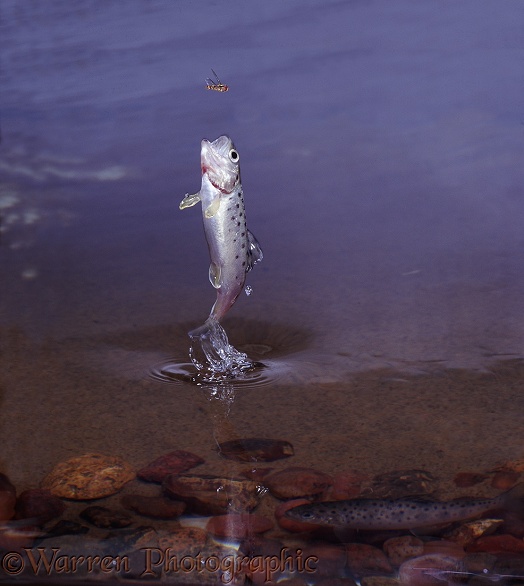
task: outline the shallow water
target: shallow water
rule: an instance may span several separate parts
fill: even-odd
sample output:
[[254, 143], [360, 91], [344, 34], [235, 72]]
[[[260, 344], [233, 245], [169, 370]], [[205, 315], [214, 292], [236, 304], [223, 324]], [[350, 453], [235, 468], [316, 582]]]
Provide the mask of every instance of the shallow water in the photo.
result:
[[[314, 467], [331, 474], [354, 468], [373, 475], [397, 469], [426, 469], [441, 479], [441, 496], [456, 495], [451, 478], [460, 470], [491, 470], [499, 461], [522, 458], [523, 283], [524, 81], [519, 67], [524, 49], [523, 9], [518, 2], [443, 2], [375, 1], [258, 3], [125, 2], [25, 3], [4, 0], [1, 8], [0, 163], [0, 343], [1, 467], [20, 491], [37, 485], [56, 462], [87, 452], [117, 453], [138, 468], [171, 449], [187, 449], [207, 459], [202, 472], [235, 474], [238, 467], [216, 453], [216, 442], [243, 437], [282, 438], [294, 444], [295, 457], [276, 464]], [[248, 379], [216, 389], [181, 382], [188, 368], [189, 331], [205, 321], [215, 297], [207, 277], [209, 261], [199, 212], [178, 210], [180, 199], [200, 187], [200, 139], [230, 134], [240, 154], [248, 225], [263, 246], [264, 260], [247, 277], [254, 294], [240, 297], [223, 323], [233, 345], [266, 366]], [[204, 82], [212, 67], [231, 88], [226, 94], [206, 90]]]

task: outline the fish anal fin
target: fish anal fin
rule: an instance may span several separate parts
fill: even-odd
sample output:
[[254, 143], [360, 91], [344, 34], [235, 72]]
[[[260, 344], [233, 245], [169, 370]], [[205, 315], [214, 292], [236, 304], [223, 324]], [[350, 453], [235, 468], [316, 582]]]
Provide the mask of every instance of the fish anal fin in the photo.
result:
[[215, 289], [219, 289], [221, 285], [221, 268], [214, 263], [212, 261], [209, 268], [209, 279], [212, 285]]
[[216, 215], [219, 209], [220, 205], [220, 196], [216, 196], [211, 203], [207, 208], [205, 211], [205, 217], [209, 219]]
[[253, 234], [247, 229], [248, 248], [247, 259], [246, 272], [250, 271], [255, 264], [263, 259], [263, 253], [259, 243]]
[[194, 206], [196, 204], [201, 201], [200, 198], [200, 192], [198, 192], [194, 194], [186, 194], [184, 198], [179, 205], [179, 209], [183, 209]]

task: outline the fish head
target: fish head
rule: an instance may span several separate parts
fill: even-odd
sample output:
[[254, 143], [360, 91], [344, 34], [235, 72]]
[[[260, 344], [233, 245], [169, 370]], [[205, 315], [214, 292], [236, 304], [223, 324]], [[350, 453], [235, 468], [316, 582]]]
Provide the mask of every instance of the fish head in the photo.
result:
[[295, 521], [316, 525], [320, 525], [322, 526], [331, 524], [336, 525], [336, 511], [329, 511], [329, 508], [322, 507], [318, 504], [309, 504], [299, 505], [290, 509], [285, 512], [285, 516]]
[[211, 142], [205, 139], [202, 140], [201, 147], [201, 162], [202, 174], [207, 176], [213, 186], [223, 193], [231, 193], [236, 186], [240, 181], [239, 156], [232, 141], [229, 137], [224, 135]]

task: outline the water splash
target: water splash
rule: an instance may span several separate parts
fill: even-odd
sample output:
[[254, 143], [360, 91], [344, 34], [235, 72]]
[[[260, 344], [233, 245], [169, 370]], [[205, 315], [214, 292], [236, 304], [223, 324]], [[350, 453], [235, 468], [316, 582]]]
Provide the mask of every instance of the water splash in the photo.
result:
[[243, 377], [247, 373], [259, 367], [265, 366], [261, 363], [251, 361], [246, 354], [233, 347], [229, 342], [226, 332], [216, 319], [209, 317], [204, 325], [188, 333], [192, 341], [189, 352], [190, 358], [198, 373], [196, 382], [212, 383], [229, 381]]

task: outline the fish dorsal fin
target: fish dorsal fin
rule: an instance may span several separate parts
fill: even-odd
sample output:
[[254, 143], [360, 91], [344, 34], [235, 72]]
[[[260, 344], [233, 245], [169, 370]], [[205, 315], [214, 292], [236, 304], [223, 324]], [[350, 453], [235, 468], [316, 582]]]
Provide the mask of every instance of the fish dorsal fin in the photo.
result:
[[179, 206], [181, 210], [186, 208], [191, 207], [200, 202], [200, 192], [195, 193], [197, 194], [186, 194], [184, 198], [181, 202]]
[[251, 232], [247, 229], [248, 246], [247, 261], [246, 272], [250, 271], [256, 263], [263, 259], [263, 253], [261, 248], [257, 240]]
[[209, 219], [216, 215], [219, 209], [220, 205], [220, 197], [221, 196], [217, 195], [210, 204], [205, 211], [205, 217]]
[[209, 279], [212, 285], [215, 289], [219, 289], [221, 285], [221, 268], [214, 263], [212, 261], [209, 268]]

